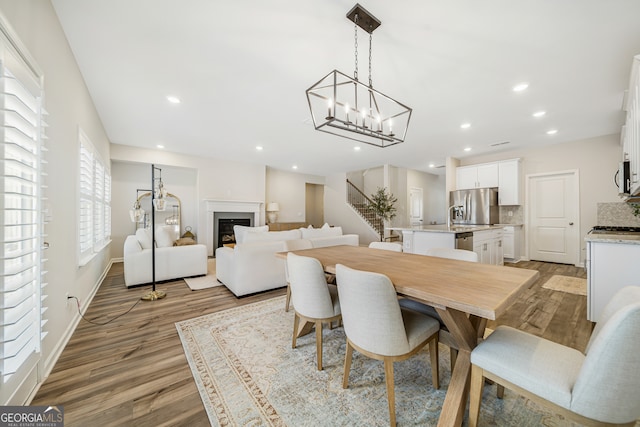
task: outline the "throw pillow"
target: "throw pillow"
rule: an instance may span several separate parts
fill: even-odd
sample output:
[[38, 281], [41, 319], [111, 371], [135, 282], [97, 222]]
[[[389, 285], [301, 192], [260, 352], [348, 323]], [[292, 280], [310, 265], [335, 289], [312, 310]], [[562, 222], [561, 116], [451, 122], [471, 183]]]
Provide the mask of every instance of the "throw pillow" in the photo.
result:
[[312, 229], [302, 229], [302, 238], [307, 239], [315, 238], [320, 237], [325, 237], [342, 236], [343, 232], [341, 227], [323, 227], [322, 228]]
[[258, 241], [273, 241], [286, 240], [301, 239], [301, 234], [299, 229], [293, 229], [295, 230], [278, 231], [263, 233], [265, 232], [250, 232], [245, 235], [244, 243]]
[[151, 233], [149, 229], [142, 228], [138, 228], [140, 229], [137, 229], [135, 234], [138, 241], [142, 249], [151, 249]]
[[183, 237], [175, 241], [174, 246], [179, 246], [194, 245], [197, 243], [193, 238], [189, 237]]
[[245, 236], [249, 233], [255, 233], [268, 232], [269, 228], [268, 225], [263, 226], [259, 227], [250, 227], [238, 225], [234, 225], [234, 232], [236, 243], [243, 243], [245, 240]]
[[165, 247], [169, 247], [173, 246], [175, 239], [175, 232], [173, 226], [160, 226], [156, 228], [155, 236], [156, 244], [158, 248]]

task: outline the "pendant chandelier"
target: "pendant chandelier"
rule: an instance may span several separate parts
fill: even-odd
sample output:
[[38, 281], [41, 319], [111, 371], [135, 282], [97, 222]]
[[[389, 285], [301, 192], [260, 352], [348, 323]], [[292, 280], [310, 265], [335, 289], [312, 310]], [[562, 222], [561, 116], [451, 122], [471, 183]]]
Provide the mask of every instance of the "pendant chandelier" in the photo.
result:
[[[379, 147], [386, 147], [404, 142], [412, 109], [373, 88], [371, 68], [372, 50], [372, 32], [381, 25], [380, 21], [357, 3], [346, 16], [354, 23], [355, 33], [355, 69], [353, 78], [337, 70], [333, 70], [308, 89], [306, 93], [315, 129], [321, 131]], [[367, 85], [358, 81], [358, 26], [369, 34], [369, 79]]]

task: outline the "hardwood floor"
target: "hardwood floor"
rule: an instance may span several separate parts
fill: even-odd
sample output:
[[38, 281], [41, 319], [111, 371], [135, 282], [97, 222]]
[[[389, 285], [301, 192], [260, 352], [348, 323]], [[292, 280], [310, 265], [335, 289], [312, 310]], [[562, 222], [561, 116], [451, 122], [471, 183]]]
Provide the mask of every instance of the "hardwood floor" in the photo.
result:
[[[95, 325], [82, 320], [50, 375], [37, 394], [31, 405], [64, 405], [66, 426], [150, 426], [171, 425], [208, 426], [209, 422], [186, 360], [174, 323], [183, 320], [285, 294], [285, 288], [239, 299], [234, 296], [223, 286], [200, 291], [191, 291], [182, 280], [160, 284], [156, 287], [167, 292], [167, 298], [155, 301], [138, 301], [149, 287], [125, 289], [122, 262], [112, 267], [84, 316], [98, 323], [105, 322], [135, 305], [130, 312], [105, 325]], [[593, 326], [586, 319], [586, 297], [543, 289], [542, 285], [553, 274], [586, 277], [584, 270], [572, 266], [535, 262], [519, 262], [515, 267], [537, 269], [542, 275], [497, 322], [489, 322], [488, 327], [495, 328], [497, 324], [507, 324], [584, 351]]]

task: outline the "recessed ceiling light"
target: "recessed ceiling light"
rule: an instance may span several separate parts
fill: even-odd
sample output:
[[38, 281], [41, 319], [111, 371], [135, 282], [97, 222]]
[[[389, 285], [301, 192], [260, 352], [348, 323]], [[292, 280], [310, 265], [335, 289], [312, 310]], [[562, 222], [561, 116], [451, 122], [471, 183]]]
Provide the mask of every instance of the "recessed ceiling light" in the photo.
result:
[[513, 87], [513, 91], [518, 92], [520, 92], [525, 90], [528, 88], [529, 84], [525, 82], [523, 82], [518, 84]]
[[354, 149], [354, 151], [360, 151], [361, 149], [361, 147], [359, 146], [355, 146]]
[[538, 118], [543, 117], [546, 113], [546, 111], [538, 111], [532, 114], [534, 118], [535, 117]]
[[435, 166], [435, 164], [431, 163], [427, 166], [429, 166], [429, 168], [434, 168]]
[[556, 129], [550, 129], [552, 130], [548, 130], [546, 133], [549, 135], [553, 135], [557, 133], [559, 131]]
[[296, 170], [294, 169], [298, 169], [298, 166], [297, 165], [293, 165], [292, 168], [292, 169]]
[[179, 104], [181, 102], [180, 99], [174, 96], [167, 96], [167, 100], [171, 103], [175, 104]]
[[163, 149], [165, 148], [164, 145], [160, 144], [158, 144], [155, 146], [159, 149]]
[[471, 151], [471, 147], [468, 147], [464, 148], [464, 151], [467, 152]]
[[460, 125], [460, 128], [465, 129], [466, 129], [470, 128], [471, 124], [469, 123], [464, 123]]
[[261, 146], [257, 146], [255, 147], [257, 151], [262, 151], [263, 149], [263, 147]]

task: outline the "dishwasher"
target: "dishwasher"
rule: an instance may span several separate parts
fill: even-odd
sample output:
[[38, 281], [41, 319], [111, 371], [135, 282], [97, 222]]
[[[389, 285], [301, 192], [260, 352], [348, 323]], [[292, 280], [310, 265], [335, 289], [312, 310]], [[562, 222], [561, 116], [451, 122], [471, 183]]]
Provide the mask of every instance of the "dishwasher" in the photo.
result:
[[473, 251], [473, 232], [464, 232], [460, 233], [455, 233], [455, 249], [462, 249], [466, 250]]

